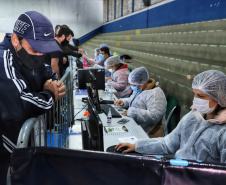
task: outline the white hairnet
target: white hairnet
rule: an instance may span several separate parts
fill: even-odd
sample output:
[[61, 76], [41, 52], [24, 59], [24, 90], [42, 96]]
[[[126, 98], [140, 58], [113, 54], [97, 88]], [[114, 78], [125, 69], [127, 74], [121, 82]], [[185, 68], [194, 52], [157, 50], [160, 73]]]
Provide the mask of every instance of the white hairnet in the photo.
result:
[[101, 43], [100, 48], [107, 47], [108, 49], [112, 48], [106, 44], [102, 44]]
[[106, 60], [104, 64], [106, 65], [104, 66], [112, 66], [116, 65], [120, 63], [120, 60], [118, 56], [113, 56], [111, 57], [110, 57]]
[[192, 88], [201, 90], [201, 91], [214, 100], [222, 107], [226, 107], [226, 76], [223, 72], [216, 70], [209, 70], [199, 74], [196, 76], [195, 77], [192, 84]]
[[130, 84], [137, 85], [143, 85], [148, 82], [149, 78], [149, 74], [146, 68], [144, 67], [141, 67], [134, 69], [130, 74], [128, 78]]
[[94, 49], [95, 52], [100, 53], [100, 49], [98, 48]]

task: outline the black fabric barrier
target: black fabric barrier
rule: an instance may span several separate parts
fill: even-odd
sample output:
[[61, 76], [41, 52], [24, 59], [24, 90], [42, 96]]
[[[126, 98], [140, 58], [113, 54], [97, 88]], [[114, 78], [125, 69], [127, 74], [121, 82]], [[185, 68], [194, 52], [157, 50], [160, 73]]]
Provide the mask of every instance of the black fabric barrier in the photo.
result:
[[147, 185], [212, 185], [219, 185], [226, 184], [226, 164], [214, 163], [207, 163], [195, 161], [175, 159], [150, 157], [134, 156], [127, 156], [120, 154], [116, 154], [100, 152], [63, 149], [55, 148], [27, 148], [25, 149], [18, 149], [13, 152], [11, 159], [11, 169], [10, 167], [12, 185], [72, 185], [76, 184], [81, 185]]
[[158, 185], [162, 183], [162, 164], [161, 160], [154, 157], [125, 156], [120, 154], [115, 154], [100, 152], [82, 151], [54, 148], [27, 148], [25, 149], [16, 149], [13, 153], [11, 159], [11, 181], [12, 185], [76, 185], [74, 184], [83, 185], [112, 185], [110, 184], [119, 185], [136, 185], [143, 184]]
[[182, 166], [172, 165], [172, 160], [176, 161], [176, 163], [181, 160], [170, 159], [164, 159], [163, 164], [163, 184], [161, 185], [222, 185], [226, 184], [226, 164], [218, 163], [207, 163], [195, 161], [187, 160], [182, 160], [181, 159], [183, 165], [183, 161], [189, 166]]

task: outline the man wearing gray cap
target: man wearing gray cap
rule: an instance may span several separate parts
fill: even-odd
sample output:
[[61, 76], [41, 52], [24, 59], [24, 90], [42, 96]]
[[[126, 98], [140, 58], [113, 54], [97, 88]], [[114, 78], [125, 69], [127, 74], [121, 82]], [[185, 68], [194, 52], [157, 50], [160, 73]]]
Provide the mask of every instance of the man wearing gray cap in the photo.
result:
[[54, 31], [51, 22], [46, 17], [39, 13], [34, 11], [30, 11], [21, 14], [15, 23], [13, 33], [12, 35], [6, 34], [4, 41], [0, 45], [0, 85], [1, 91], [0, 95], [1, 99], [0, 104], [0, 118], [1, 116], [0, 129], [3, 142], [1, 146], [4, 146], [0, 153], [8, 153], [8, 157], [16, 147], [16, 143], [19, 132], [24, 122], [31, 117], [35, 117], [44, 113], [51, 108], [55, 101], [59, 99], [65, 95], [66, 88], [62, 82], [56, 82], [57, 78], [52, 72], [50, 68], [46, 67], [44, 64], [45, 53], [56, 51], [61, 51], [54, 39]]

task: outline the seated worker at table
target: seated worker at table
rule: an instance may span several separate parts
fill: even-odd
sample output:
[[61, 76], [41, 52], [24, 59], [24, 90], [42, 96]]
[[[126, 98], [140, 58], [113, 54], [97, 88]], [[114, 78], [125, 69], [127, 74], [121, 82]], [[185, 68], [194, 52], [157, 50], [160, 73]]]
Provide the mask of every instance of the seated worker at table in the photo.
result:
[[129, 98], [125, 98], [115, 101], [114, 104], [118, 106], [123, 106], [128, 109], [121, 115], [126, 115], [133, 118], [139, 125], [141, 125], [145, 132], [151, 137], [161, 137], [164, 131], [163, 127], [166, 121], [164, 116], [166, 109], [167, 103], [165, 95], [161, 88], [156, 85], [154, 79], [150, 78], [147, 70], [144, 66], [136, 69], [131, 72], [128, 78], [130, 84], [133, 91], [133, 94]]
[[194, 160], [200, 160], [210, 162], [219, 162], [226, 163], [226, 90], [226, 75], [222, 72], [215, 70], [209, 70], [196, 75], [192, 83], [192, 86], [194, 94], [193, 107], [189, 113], [185, 115], [174, 130], [169, 134], [163, 138], [145, 139], [138, 140], [135, 144], [123, 143], [117, 145], [116, 148], [126, 147], [128, 148], [124, 152], [136, 151], [136, 152], [148, 154], [175, 154], [175, 158], [178, 158]]
[[104, 67], [104, 62], [111, 56], [110, 53], [109, 47], [103, 47], [99, 49], [101, 50], [100, 51], [98, 57], [99, 55], [99, 60], [96, 62], [89, 58], [91, 57], [84, 55], [81, 57], [85, 60], [86, 60], [93, 66], [96, 64]]
[[105, 65], [111, 73], [111, 76], [107, 77], [106, 78], [107, 84], [108, 84], [113, 87], [117, 90], [117, 93], [115, 94], [117, 98], [129, 97], [130, 93], [131, 95], [131, 90], [130, 86], [128, 82], [128, 77], [130, 73], [130, 72], [128, 69], [128, 68], [127, 64], [120, 63], [119, 57], [117, 56], [112, 56], [106, 60]]

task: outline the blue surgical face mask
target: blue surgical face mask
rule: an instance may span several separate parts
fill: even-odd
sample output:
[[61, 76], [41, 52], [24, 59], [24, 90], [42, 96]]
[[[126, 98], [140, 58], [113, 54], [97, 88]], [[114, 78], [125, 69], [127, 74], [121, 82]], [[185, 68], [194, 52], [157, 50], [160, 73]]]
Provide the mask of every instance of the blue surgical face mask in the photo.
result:
[[140, 92], [142, 91], [142, 87], [141, 89], [137, 89], [137, 86], [130, 86], [133, 91]]
[[101, 54], [99, 54], [99, 58], [100, 60], [104, 60], [105, 59], [103, 55]]

